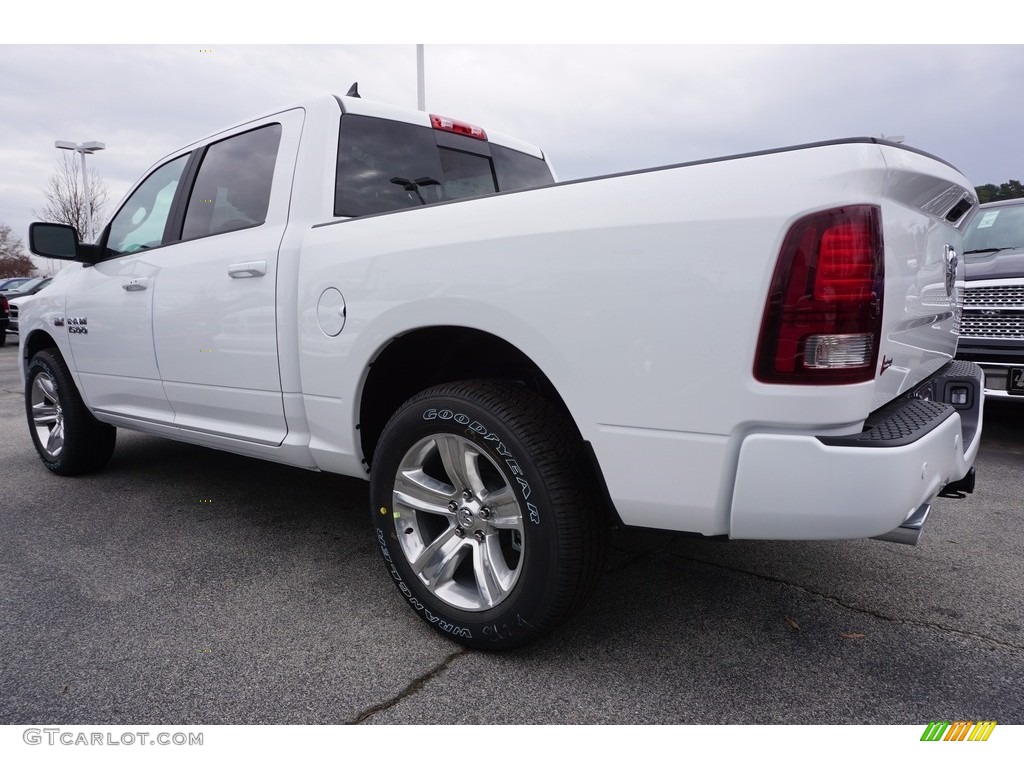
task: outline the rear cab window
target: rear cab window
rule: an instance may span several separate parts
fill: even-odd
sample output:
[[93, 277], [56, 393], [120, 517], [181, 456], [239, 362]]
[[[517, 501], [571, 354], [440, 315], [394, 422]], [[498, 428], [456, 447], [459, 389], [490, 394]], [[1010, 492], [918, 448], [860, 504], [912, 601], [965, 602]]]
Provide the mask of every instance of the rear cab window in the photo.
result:
[[341, 117], [335, 192], [335, 215], [353, 217], [546, 185], [555, 182], [543, 159], [487, 141], [437, 130], [430, 127], [363, 115], [346, 114]]

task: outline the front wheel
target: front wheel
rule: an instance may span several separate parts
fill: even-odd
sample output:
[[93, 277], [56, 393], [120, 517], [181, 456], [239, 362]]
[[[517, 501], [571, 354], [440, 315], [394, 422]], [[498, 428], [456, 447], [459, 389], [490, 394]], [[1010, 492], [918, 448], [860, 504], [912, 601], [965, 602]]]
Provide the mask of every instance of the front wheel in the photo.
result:
[[441, 633], [469, 647], [499, 650], [523, 646], [551, 629], [584, 603], [599, 575], [608, 525], [607, 513], [594, 490], [593, 472], [576, 429], [562, 411], [525, 388], [499, 382], [471, 381], [439, 386], [421, 393], [402, 406], [385, 427], [375, 454], [371, 474], [371, 501], [378, 545], [392, 579], [418, 615]]
[[99, 469], [106, 464], [113, 452], [116, 438], [115, 427], [97, 421], [87, 409], [59, 352], [55, 348], [36, 353], [30, 362], [27, 371], [25, 398], [27, 417], [33, 443], [45, 466], [59, 475], [76, 475]]

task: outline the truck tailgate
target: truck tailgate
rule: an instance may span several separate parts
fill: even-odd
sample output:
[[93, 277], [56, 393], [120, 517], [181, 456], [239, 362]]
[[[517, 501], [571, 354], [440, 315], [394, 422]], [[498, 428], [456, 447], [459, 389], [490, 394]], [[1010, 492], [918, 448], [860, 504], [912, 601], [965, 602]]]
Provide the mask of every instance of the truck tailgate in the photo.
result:
[[876, 383], [874, 408], [880, 407], [897, 396], [915, 387], [952, 359], [956, 352], [965, 287], [965, 269], [962, 254], [962, 236], [970, 213], [977, 205], [976, 196], [960, 173], [943, 162], [895, 147], [882, 145], [881, 149], [887, 168], [882, 205], [885, 252], [885, 289], [882, 338], [879, 353], [879, 374]]

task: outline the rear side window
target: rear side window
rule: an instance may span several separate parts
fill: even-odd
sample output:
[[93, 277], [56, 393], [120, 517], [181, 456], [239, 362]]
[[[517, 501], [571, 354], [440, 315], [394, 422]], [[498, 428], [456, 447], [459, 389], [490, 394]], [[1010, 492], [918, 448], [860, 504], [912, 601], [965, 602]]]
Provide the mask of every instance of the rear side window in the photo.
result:
[[386, 212], [451, 200], [488, 195], [500, 191], [528, 188], [552, 183], [553, 179], [544, 161], [500, 146], [459, 136], [444, 135], [444, 145], [431, 127], [357, 115], [345, 115], [341, 118], [334, 215], [351, 217]]
[[231, 137], [209, 146], [204, 156], [189, 198], [182, 235], [185, 240], [257, 226], [264, 223], [266, 219], [278, 149], [282, 130], [280, 124], [273, 124]]

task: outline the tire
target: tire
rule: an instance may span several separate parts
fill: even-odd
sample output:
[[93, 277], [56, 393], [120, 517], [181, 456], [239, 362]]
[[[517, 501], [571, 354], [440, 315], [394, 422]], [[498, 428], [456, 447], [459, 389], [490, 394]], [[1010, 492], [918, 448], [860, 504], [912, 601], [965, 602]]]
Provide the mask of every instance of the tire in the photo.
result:
[[595, 492], [594, 474], [575, 426], [560, 409], [526, 389], [502, 382], [469, 381], [432, 387], [406, 402], [386, 424], [373, 459], [371, 474], [371, 506], [377, 542], [388, 571], [399, 590], [420, 617], [444, 635], [471, 648], [503, 650], [522, 646], [545, 634], [584, 604], [600, 574], [611, 517]]
[[35, 353], [27, 369], [25, 397], [27, 419], [32, 440], [45, 466], [58, 475], [76, 475], [98, 470], [108, 462], [113, 452], [116, 439], [116, 428], [97, 421], [87, 409], [59, 352], [52, 348]]

